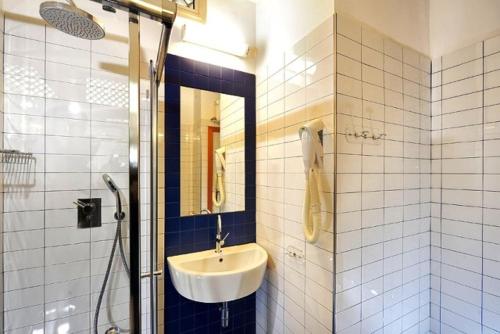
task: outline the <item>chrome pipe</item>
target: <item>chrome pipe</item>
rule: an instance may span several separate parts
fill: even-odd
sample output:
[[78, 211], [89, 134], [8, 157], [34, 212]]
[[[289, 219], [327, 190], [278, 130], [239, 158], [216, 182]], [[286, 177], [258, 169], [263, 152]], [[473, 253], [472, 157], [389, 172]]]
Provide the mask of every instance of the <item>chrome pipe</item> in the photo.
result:
[[168, 0], [162, 0], [162, 5], [160, 6], [155, 5], [143, 0], [90, 0], [95, 2], [111, 6], [117, 9], [130, 12], [130, 13], [148, 18], [153, 20], [158, 21], [171, 27], [176, 17], [177, 7], [176, 3]]
[[140, 209], [140, 114], [140, 34], [138, 17], [130, 13], [129, 22], [129, 237], [130, 259], [130, 327], [131, 333], [141, 333], [141, 233], [140, 224], [141, 220]]
[[[162, 0], [162, 7], [154, 5], [142, 0], [92, 0], [92, 1], [121, 10], [128, 11], [130, 15], [129, 24], [129, 110], [129, 222], [130, 244], [130, 328], [132, 333], [141, 333], [141, 266], [140, 261], [141, 249], [140, 224], [141, 220], [140, 211], [140, 162], [140, 91], [139, 87], [140, 79], [140, 44], [138, 15], [163, 23], [159, 48], [155, 68], [151, 60], [150, 68], [151, 114], [151, 155], [152, 163], [151, 167], [150, 236], [150, 273], [156, 273], [157, 259], [157, 187], [157, 174], [158, 170], [157, 155], [157, 146], [158, 124], [157, 118], [158, 108], [158, 90], [164, 69], [168, 43], [172, 26], [176, 17], [177, 9], [176, 3], [169, 0]], [[150, 275], [151, 325], [152, 333], [157, 333], [157, 301], [155, 297], [156, 275]]]
[[228, 328], [229, 326], [229, 311], [228, 302], [223, 302], [221, 308], [220, 306], [221, 316], [221, 328]]
[[[162, 272], [158, 268], [158, 258], [161, 257], [163, 264], [163, 254], [158, 253], [158, 243], [163, 244], [164, 240], [158, 234], [158, 214], [157, 210], [158, 198], [158, 134], [159, 130], [158, 119], [159, 106], [158, 95], [158, 91], [164, 70], [167, 51], [172, 25], [163, 24], [157, 56], [156, 63], [150, 62], [150, 119], [151, 123], [150, 152], [151, 163], [150, 180], [150, 273]], [[150, 300], [151, 318], [150, 316], [152, 334], [158, 333], [158, 316], [157, 307], [159, 303], [163, 304], [164, 296], [158, 293], [157, 284], [157, 275], [150, 275]]]
[[171, 32], [171, 26], [163, 25], [160, 40], [155, 67], [155, 79], [157, 87], [159, 86], [161, 81], [164, 70], [167, 53], [168, 44]]

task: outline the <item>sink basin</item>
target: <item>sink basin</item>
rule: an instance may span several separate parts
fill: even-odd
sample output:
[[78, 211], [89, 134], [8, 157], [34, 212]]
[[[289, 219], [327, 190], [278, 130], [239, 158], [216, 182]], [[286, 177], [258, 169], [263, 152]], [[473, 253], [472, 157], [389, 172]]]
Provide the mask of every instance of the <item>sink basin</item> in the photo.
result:
[[197, 302], [212, 303], [226, 302], [245, 297], [256, 291], [261, 284], [264, 276], [268, 255], [263, 248], [255, 243], [250, 243], [243, 245], [224, 247], [222, 254], [217, 254], [213, 249], [199, 252], [173, 256], [167, 258], [170, 275], [175, 288], [183, 297]]

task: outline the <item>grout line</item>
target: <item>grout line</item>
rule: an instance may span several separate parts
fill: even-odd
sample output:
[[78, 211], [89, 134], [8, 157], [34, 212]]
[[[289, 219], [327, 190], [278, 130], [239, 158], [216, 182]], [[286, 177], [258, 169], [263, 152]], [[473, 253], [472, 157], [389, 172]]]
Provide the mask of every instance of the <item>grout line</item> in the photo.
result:
[[333, 268], [332, 272], [333, 276], [332, 283], [333, 284], [332, 291], [332, 332], [336, 332], [337, 323], [336, 319], [337, 301], [337, 276], [338, 272], [337, 265], [338, 241], [337, 237], [338, 227], [338, 207], [337, 203], [338, 195], [338, 142], [337, 138], [338, 134], [338, 94], [337, 90], [338, 84], [338, 29], [338, 15], [334, 15], [333, 40], [333, 53], [334, 93], [333, 118], [334, 122], [333, 135], [333, 148], [334, 154], [333, 159], [334, 163], [333, 170], [333, 197], [332, 195], [333, 203], [332, 207], [333, 209], [333, 256]]
[[[93, 328], [93, 317], [92, 312], [93, 308], [92, 301], [93, 300], [92, 295], [92, 257], [93, 257], [92, 250], [93, 246], [92, 235], [92, 229], [88, 229], [89, 236], [88, 248], [89, 246], [89, 258], [88, 263], [89, 269], [89, 281], [88, 279], [89, 289], [89, 327], [91, 332]], [[91, 189], [93, 172], [92, 169], [92, 142], [93, 144], [92, 131], [92, 103], [89, 103], [89, 119], [88, 117], [89, 125], [89, 151], [88, 156], [89, 162], [89, 198], [92, 198], [92, 187]], [[90, 66], [92, 63], [92, 48], [93, 44], [91, 40], [89, 47], [89, 58]], [[88, 73], [91, 83], [92, 81], [92, 68], [90, 68]]]
[[[440, 332], [442, 331], [441, 327], [442, 315], [442, 285], [443, 287], [442, 278], [442, 272], [443, 250], [443, 233], [442, 235], [443, 227], [443, 203], [442, 205], [443, 197], [442, 191], [443, 189], [443, 136], [442, 119], [441, 119], [439, 127], [440, 142], [439, 143], [440, 154], [439, 158], [440, 162], [440, 179], [439, 200], [439, 204], [440, 211], [439, 218], [440, 228], [439, 232], [440, 236], [440, 246], [439, 244], [440, 251], [439, 274], [440, 283], [439, 288], [439, 310]], [[442, 86], [443, 76], [441, 71], [440, 82], [440, 94], [439, 99], [441, 115], [442, 115], [443, 106], [442, 93]], [[443, 57], [441, 57], [440, 62], [442, 65]]]
[[[363, 225], [363, 172], [363, 160], [361, 157], [360, 166], [360, 172], [359, 176], [360, 182], [360, 222], [361, 228]], [[363, 86], [361, 86], [361, 97], [360, 95], [361, 103], [361, 112], [362, 118], [361, 123], [363, 128], [365, 127], [364, 110], [364, 91]], [[363, 244], [363, 231], [364, 230], [360, 229], [360, 264], [363, 268], [363, 248], [367, 248]], [[363, 156], [364, 150], [364, 142], [361, 142], [360, 147], [360, 155]], [[361, 269], [360, 274], [360, 284], [362, 288], [364, 278], [363, 277], [363, 272]], [[360, 320], [363, 321], [363, 309], [364, 308], [360, 307]], [[360, 53], [361, 61], [363, 58], [363, 47], [360, 43], [361, 47]], [[362, 85], [363, 81], [363, 71], [361, 71], [360, 81]], [[361, 31], [361, 42], [363, 39], [363, 31]], [[362, 294], [361, 296], [360, 305], [362, 302]]]
[[[345, 38], [359, 45], [372, 50], [384, 56], [386, 56], [392, 59], [400, 62], [413, 68], [426, 73], [431, 74], [421, 70], [419, 67], [415, 67], [414, 65], [407, 63], [404, 62], [403, 50], [406, 49], [411, 49], [411, 50], [416, 52], [419, 56], [423, 55], [417, 51], [414, 50], [407, 46], [403, 45], [400, 44], [400, 43], [393, 40], [390, 37], [386, 36], [385, 35], [385, 39], [383, 34], [379, 33], [382, 36], [383, 40], [388, 40], [392, 42], [400, 45], [402, 50], [401, 59], [394, 58], [393, 56], [387, 53], [385, 53], [385, 50], [380, 51], [364, 44], [353, 39], [341, 33], [337, 34], [344, 38]], [[339, 54], [343, 55], [342, 53]]]
[[[47, 205], [46, 200], [46, 192], [47, 177], [46, 170], [47, 166], [46, 159], [47, 148], [46, 133], [47, 125], [46, 110], [47, 100], [46, 93], [47, 81], [45, 77], [47, 68], [46, 60], [47, 54], [46, 48], [44, 43], [44, 77], [43, 81], [44, 87], [43, 95], [44, 109], [44, 132], [43, 136], [44, 144], [44, 156], [43, 154], [44, 161], [43, 178], [44, 176], [43, 195], [43, 243], [44, 247], [43, 254], [43, 329], [45, 332], [45, 326], [47, 319], [45, 310], [46, 304], [46, 297], [47, 299], [45, 288], [47, 284], [46, 277], [46, 266], [47, 260], [46, 255], [47, 229], [47, 225], [45, 211]], [[44, 26], [44, 34], [46, 40], [47, 31], [46, 26]]]
[[[484, 45], [484, 41], [481, 42], [482, 64], [482, 84], [483, 88], [482, 95], [482, 154], [482, 165], [481, 163], [482, 171], [482, 196], [481, 201], [482, 206], [484, 206], [484, 200], [485, 191], [484, 193], [485, 183], [485, 148], [484, 150], [485, 134], [484, 127], [485, 121], [485, 108], [484, 110], [485, 102], [485, 74], [484, 76], [485, 68]], [[481, 211], [481, 311], [480, 309], [481, 315], [480, 321], [481, 323], [481, 333], [485, 332], [483, 328], [484, 320], [484, 208]]]

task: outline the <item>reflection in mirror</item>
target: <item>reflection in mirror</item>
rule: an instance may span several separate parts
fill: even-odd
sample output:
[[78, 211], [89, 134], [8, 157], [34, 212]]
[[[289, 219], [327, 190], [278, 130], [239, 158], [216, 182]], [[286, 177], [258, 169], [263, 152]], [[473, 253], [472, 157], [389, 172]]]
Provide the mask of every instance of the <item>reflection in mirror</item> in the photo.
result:
[[244, 98], [191, 88], [181, 87], [181, 209], [181, 216], [185, 216], [211, 213], [245, 211], [245, 135], [244, 112]]

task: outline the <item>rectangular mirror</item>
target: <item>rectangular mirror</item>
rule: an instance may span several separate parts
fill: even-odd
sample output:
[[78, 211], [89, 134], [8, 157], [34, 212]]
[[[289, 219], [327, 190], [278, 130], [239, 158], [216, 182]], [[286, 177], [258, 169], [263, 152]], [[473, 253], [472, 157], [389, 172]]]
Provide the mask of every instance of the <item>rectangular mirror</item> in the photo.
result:
[[180, 165], [181, 169], [180, 182], [181, 216], [186, 216], [213, 213], [245, 211], [245, 101], [243, 97], [229, 95], [203, 90], [185, 87], [181, 87], [180, 96], [180, 132], [181, 136], [180, 155]]

